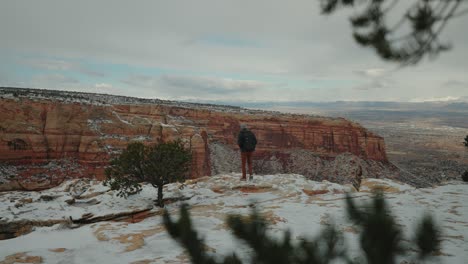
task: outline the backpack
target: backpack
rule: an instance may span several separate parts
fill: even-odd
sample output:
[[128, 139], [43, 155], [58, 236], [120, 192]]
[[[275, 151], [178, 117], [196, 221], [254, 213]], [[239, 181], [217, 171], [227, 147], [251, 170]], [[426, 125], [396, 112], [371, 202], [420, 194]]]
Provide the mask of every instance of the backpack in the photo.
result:
[[248, 152], [254, 151], [256, 146], [256, 142], [255, 137], [251, 131], [247, 131], [243, 133], [243, 149]]

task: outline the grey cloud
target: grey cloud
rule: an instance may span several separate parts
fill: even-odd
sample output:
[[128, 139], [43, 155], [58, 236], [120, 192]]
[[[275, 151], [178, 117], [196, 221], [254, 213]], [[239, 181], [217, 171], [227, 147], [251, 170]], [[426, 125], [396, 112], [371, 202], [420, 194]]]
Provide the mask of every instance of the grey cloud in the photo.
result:
[[123, 80], [120, 81], [130, 86], [142, 87], [153, 88], [156, 86], [157, 82], [157, 78], [151, 76], [143, 75], [132, 75]]
[[[7, 5], [4, 12], [0, 11], [0, 21], [5, 20], [9, 26], [4, 28], [5, 23], [0, 24], [0, 31], [5, 33], [5, 42], [0, 43], [0, 47], [19, 47], [40, 52], [78, 56], [90, 56], [121, 63], [187, 69], [219, 70], [243, 73], [281, 74], [285, 73], [308, 74], [328, 66], [316, 62], [336, 61], [340, 57], [341, 65], [345, 65], [344, 60], [349, 61], [349, 48], [351, 41], [347, 18], [338, 16], [339, 19], [330, 19], [319, 15], [319, 2], [303, 0], [290, 4], [283, 1], [257, 1], [249, 3], [240, 1], [210, 1], [202, 0], [182, 3], [177, 1], [142, 1], [137, 4], [121, 1], [82, 1], [78, 4], [60, 2], [22, 3]], [[208, 35], [224, 35], [255, 43], [265, 43], [266, 47], [258, 48], [242, 47], [214, 47], [196, 40]], [[102, 16], [103, 11], [108, 10], [110, 4], [113, 12], [106, 12], [106, 17]], [[372, 59], [373, 55], [361, 56], [363, 60]], [[362, 55], [367, 53], [357, 51], [352, 53]], [[334, 34], [330, 34], [330, 28], [334, 28]]]
[[95, 71], [85, 68], [78, 68], [78, 71], [83, 74], [90, 76], [97, 77], [103, 77], [107, 76], [105, 74], [101, 72]]
[[355, 73], [361, 76], [368, 77], [377, 78], [375, 77], [385, 76], [383, 75], [387, 74], [387, 70], [380, 68], [367, 68], [369, 69], [358, 70], [354, 70]]
[[227, 94], [243, 92], [255, 90], [266, 86], [264, 83], [258, 81], [246, 80], [237, 80], [222, 78], [206, 77], [188, 76], [164, 75], [160, 78], [162, 83], [172, 87], [176, 87], [182, 90], [190, 90], [192, 89], [197, 92], [219, 94]]
[[78, 84], [79, 82], [77, 79], [59, 74], [40, 74], [42, 75], [37, 75], [32, 78], [31, 83], [37, 85], [45, 86], [46, 87], [50, 85], [61, 85], [74, 84]]
[[250, 80], [236, 80], [223, 78], [200, 76], [164, 75], [155, 77], [144, 75], [133, 75], [122, 81], [124, 83], [132, 87], [144, 87], [153, 89], [166, 96], [173, 98], [184, 98], [192, 96], [192, 97], [211, 98], [221, 98], [235, 94], [241, 95], [255, 92], [267, 86], [262, 82]]
[[[77, 2], [44, 0], [40, 1], [4, 1], [0, 10], [0, 51], [42, 55], [42, 56], [91, 59], [108, 64], [117, 63], [137, 66], [181, 70], [189, 72], [218, 73], [225, 76], [250, 76], [243, 78], [255, 80], [255, 75], [266, 75], [284, 79], [283, 82], [306, 79], [311, 76], [325, 76], [342, 80], [357, 80], [371, 87], [384, 87], [389, 93], [358, 93], [364, 88], [356, 89], [352, 84], [342, 88], [342, 94], [335, 94], [332, 89], [318, 91], [305, 87], [289, 91], [288, 96], [300, 96], [304, 99], [322, 100], [330, 97], [343, 100], [350, 99], [381, 99], [398, 94], [403, 98], [413, 98], [422, 93], [432, 96], [450, 96], [452, 92], [441, 92], [440, 83], [449, 80], [468, 82], [466, 71], [468, 59], [468, 34], [464, 34], [468, 16], [451, 21], [446, 28], [443, 39], [452, 39], [454, 50], [443, 54], [435, 61], [423, 62], [416, 67], [403, 68], [382, 83], [370, 79], [373, 73], [368, 69], [387, 69], [395, 66], [383, 62], [376, 57], [372, 50], [360, 48], [353, 39], [348, 17], [350, 13], [340, 12], [330, 17], [320, 16], [319, 1], [299, 0], [292, 3], [282, 0], [241, 1], [237, 0], [159, 1], [145, 0], [134, 2], [116, 0], [98, 1], [84, 0]], [[130, 77], [123, 82], [128, 85], [132, 83], [167, 94], [163, 87], [170, 87], [189, 96], [196, 96], [210, 92], [229, 93], [229, 87], [237, 87], [225, 80], [219, 84], [215, 81], [166, 78], [144, 78]], [[260, 47], [207, 45], [198, 39], [213, 35], [223, 35], [266, 45]], [[268, 87], [263, 87], [256, 90], [254, 100], [266, 97], [259, 91], [276, 92]], [[105, 77], [102, 73], [82, 70], [83, 74]], [[57, 63], [46, 67], [66, 68], [70, 65]], [[199, 89], [188, 89], [187, 84], [199, 85]], [[468, 94], [459, 88], [457, 96]], [[356, 72], [351, 69], [365, 69]], [[102, 82], [111, 82], [103, 78]], [[223, 87], [224, 91], [215, 88]]]
[[75, 65], [69, 62], [64, 61], [60, 60], [51, 60], [35, 59], [32, 59], [24, 61], [24, 64], [34, 67], [42, 69], [53, 70], [70, 70], [76, 67]]
[[369, 68], [365, 69], [357, 70], [352, 71], [357, 75], [361, 77], [364, 83], [353, 87], [353, 90], [366, 91], [380, 89], [386, 89], [391, 88], [394, 81], [392, 80], [391, 71], [381, 68]]
[[37, 59], [30, 59], [22, 62], [27, 65], [41, 69], [51, 70], [56, 71], [75, 71], [89, 76], [98, 77], [104, 77], [105, 75], [103, 73], [89, 69], [83, 66], [78, 63], [65, 61], [65, 60], [38, 59]]
[[445, 82], [441, 85], [445, 88], [463, 88], [468, 89], [468, 82], [461, 81], [455, 80], [450, 80]]
[[385, 81], [381, 80], [373, 80], [364, 84], [353, 87], [353, 89], [358, 90], [365, 91], [377, 89], [382, 89], [391, 87], [389, 83]]

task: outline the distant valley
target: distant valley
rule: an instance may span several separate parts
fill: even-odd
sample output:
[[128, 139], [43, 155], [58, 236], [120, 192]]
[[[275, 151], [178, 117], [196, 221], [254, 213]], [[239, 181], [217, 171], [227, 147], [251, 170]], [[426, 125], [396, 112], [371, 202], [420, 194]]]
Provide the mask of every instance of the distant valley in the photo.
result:
[[430, 178], [431, 182], [439, 182], [450, 179], [460, 179], [460, 175], [463, 171], [468, 170], [468, 149], [462, 143], [464, 138], [468, 133], [468, 100], [461, 101], [404, 103], [398, 102], [336, 102], [320, 103], [308, 102], [259, 104], [259, 105], [252, 104], [240, 105], [246, 107], [251, 107], [255, 106], [264, 109], [286, 112], [341, 117], [357, 122], [385, 138], [387, 153], [389, 160], [401, 169], [419, 177]]

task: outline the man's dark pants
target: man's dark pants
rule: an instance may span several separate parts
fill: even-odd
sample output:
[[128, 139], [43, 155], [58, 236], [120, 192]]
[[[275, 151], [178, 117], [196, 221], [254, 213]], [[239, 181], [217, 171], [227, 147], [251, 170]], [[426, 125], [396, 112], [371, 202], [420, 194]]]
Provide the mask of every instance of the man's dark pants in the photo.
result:
[[246, 162], [248, 165], [248, 169], [250, 177], [253, 173], [252, 172], [252, 157], [253, 151], [251, 152], [241, 152], [242, 170], [242, 179], [246, 179]]

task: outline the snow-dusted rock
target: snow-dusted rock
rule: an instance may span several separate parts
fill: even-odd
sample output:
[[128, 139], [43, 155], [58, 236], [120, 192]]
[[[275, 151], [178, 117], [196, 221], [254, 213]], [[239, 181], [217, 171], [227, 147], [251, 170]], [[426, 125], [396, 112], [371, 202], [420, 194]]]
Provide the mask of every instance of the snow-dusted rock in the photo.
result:
[[[300, 175], [290, 174], [255, 176], [253, 181], [240, 182], [240, 174], [222, 174], [168, 185], [164, 187], [165, 197], [171, 201], [165, 208], [177, 219], [181, 199], [190, 206], [195, 227], [206, 240], [207, 246], [217, 254], [228, 254], [235, 250], [243, 256], [249, 256], [249, 251], [232, 236], [225, 223], [226, 216], [230, 214], [247, 215], [253, 203], [270, 223], [270, 234], [280, 237], [287, 228], [292, 232], [292, 237], [313, 236], [331, 220], [343, 233], [349, 246], [357, 255], [358, 231], [347, 219], [344, 207], [345, 192], [350, 192], [358, 204], [370, 200], [372, 189], [383, 187], [390, 208], [408, 239], [414, 232], [413, 227], [426, 211], [432, 213], [443, 232], [442, 248], [439, 258], [442, 263], [455, 264], [463, 263], [468, 257], [466, 242], [468, 235], [468, 208], [466, 204], [468, 185], [461, 182], [452, 182], [440, 187], [417, 189], [388, 179], [364, 180], [362, 190], [358, 192], [349, 185], [341, 185], [324, 181], [320, 182], [311, 181]], [[31, 233], [11, 239], [0, 241], [0, 261], [10, 259], [17, 253], [40, 257], [44, 263], [139, 263], [189, 263], [181, 247], [169, 237], [162, 224], [162, 210], [154, 207], [150, 210], [142, 211], [123, 221], [105, 221], [89, 224], [83, 224], [72, 229], [59, 225], [32, 228]], [[89, 182], [82, 195], [97, 194], [91, 198], [102, 202], [98, 204], [86, 206], [66, 205], [65, 200], [71, 198], [69, 185], [75, 182], [65, 182], [59, 187], [38, 193], [32, 192], [11, 192], [0, 195], [0, 215], [5, 221], [61, 219], [70, 216], [86, 220], [145, 208], [152, 205], [156, 195], [156, 189], [145, 185], [142, 192], [125, 200], [97, 182]], [[19, 208], [14, 208], [14, 202], [25, 198], [30, 198], [34, 201]], [[37, 199], [43, 194], [60, 196], [50, 202]]]

